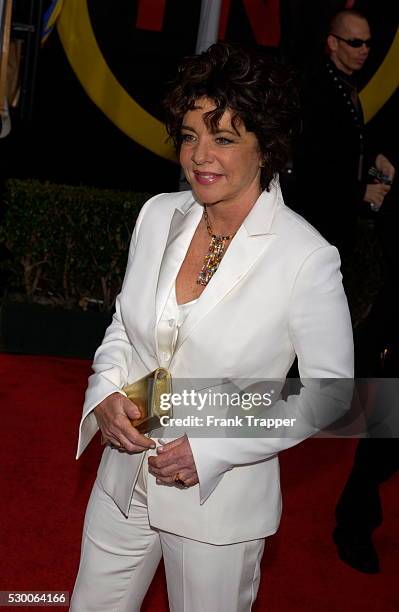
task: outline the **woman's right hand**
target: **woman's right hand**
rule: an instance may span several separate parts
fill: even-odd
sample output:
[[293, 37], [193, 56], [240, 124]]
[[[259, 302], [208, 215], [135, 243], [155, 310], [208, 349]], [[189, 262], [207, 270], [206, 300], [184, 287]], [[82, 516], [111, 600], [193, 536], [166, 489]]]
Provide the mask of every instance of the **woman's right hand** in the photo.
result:
[[140, 417], [140, 411], [133, 403], [120, 393], [116, 392], [106, 398], [94, 408], [94, 412], [105, 443], [109, 443], [117, 447], [121, 450], [132, 453], [142, 452], [150, 448], [155, 448], [156, 444], [153, 440], [139, 433], [130, 423], [129, 419], [136, 419]]

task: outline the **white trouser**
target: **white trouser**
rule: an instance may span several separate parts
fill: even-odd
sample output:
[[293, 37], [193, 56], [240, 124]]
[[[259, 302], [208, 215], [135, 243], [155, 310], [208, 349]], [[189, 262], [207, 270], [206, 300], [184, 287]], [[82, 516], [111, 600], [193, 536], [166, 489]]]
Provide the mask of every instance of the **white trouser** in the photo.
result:
[[164, 560], [170, 608], [171, 612], [248, 612], [256, 598], [260, 579], [260, 564], [264, 547], [264, 539], [228, 545], [214, 545], [200, 542], [151, 528], [148, 521], [145, 490], [136, 486], [128, 518], [124, 517], [113, 501], [96, 481], [88, 504], [83, 533], [80, 567], [71, 601], [70, 612], [138, 612], [162, 556]]

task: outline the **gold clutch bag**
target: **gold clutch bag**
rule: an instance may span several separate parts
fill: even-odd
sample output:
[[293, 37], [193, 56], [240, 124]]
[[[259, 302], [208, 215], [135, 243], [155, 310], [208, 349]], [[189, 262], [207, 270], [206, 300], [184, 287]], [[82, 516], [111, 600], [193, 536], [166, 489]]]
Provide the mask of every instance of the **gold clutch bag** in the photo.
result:
[[127, 396], [140, 410], [140, 417], [131, 421], [132, 425], [141, 433], [146, 433], [160, 426], [160, 416], [172, 416], [172, 408], [161, 409], [161, 396], [168, 393], [168, 400], [172, 392], [171, 375], [165, 368], [159, 368], [144, 377], [131, 384], [127, 385], [122, 389]]

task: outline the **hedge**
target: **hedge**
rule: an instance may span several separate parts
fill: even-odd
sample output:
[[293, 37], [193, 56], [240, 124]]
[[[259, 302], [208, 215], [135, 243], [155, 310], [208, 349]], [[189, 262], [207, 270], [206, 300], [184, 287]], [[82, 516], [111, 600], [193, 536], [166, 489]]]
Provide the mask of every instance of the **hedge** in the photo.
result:
[[[112, 309], [123, 278], [131, 232], [140, 209], [151, 194], [113, 191], [84, 187], [58, 185], [30, 180], [12, 180], [7, 181], [4, 199], [4, 213], [0, 231], [0, 243], [6, 244], [10, 256], [0, 265], [8, 281], [8, 292], [20, 299], [72, 308], [78, 306], [84, 309], [94, 306], [100, 310], [108, 312]], [[354, 322], [359, 322], [381, 287], [381, 254], [371, 222], [367, 220], [360, 220], [356, 246], [352, 260], [346, 270], [346, 286]]]
[[86, 187], [58, 185], [30, 180], [12, 180], [7, 181], [1, 209], [3, 213], [0, 231], [0, 244], [5, 245], [8, 255], [1, 264], [2, 274], [7, 279], [8, 293], [28, 301], [58, 305], [68, 308], [79, 306], [85, 309], [94, 304], [99, 310], [108, 311], [112, 309], [123, 278], [131, 234], [138, 212], [150, 194], [105, 190]]

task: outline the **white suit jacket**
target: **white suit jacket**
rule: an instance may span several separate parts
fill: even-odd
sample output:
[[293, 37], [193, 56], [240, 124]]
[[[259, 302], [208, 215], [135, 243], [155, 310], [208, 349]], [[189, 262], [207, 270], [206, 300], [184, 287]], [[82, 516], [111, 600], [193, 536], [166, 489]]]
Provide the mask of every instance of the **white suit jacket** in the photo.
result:
[[[353, 344], [350, 318], [341, 280], [339, 254], [305, 220], [284, 205], [279, 186], [276, 182], [269, 192], [262, 193], [232, 241], [217, 271], [181, 326], [170, 368], [173, 378], [262, 378], [284, 379], [297, 354], [301, 378], [353, 378]], [[203, 210], [191, 192], [156, 195], [141, 210], [132, 238], [125, 277], [112, 322], [95, 356], [83, 410], [77, 456], [81, 454], [98, 429], [92, 409], [107, 396], [159, 367], [156, 331], [158, 322]], [[269, 437], [252, 439], [226, 438], [189, 438], [199, 477], [199, 485], [183, 490], [156, 484], [152, 475], [148, 476], [148, 506], [151, 526], [204, 542], [224, 544], [264, 537], [277, 531], [281, 512], [278, 452], [295, 444], [299, 440]], [[127, 515], [143, 454], [123, 454], [106, 446], [97, 476], [103, 488], [114, 500], [123, 514]], [[302, 396], [291, 399], [300, 410]], [[282, 413], [288, 403], [280, 401]]]

